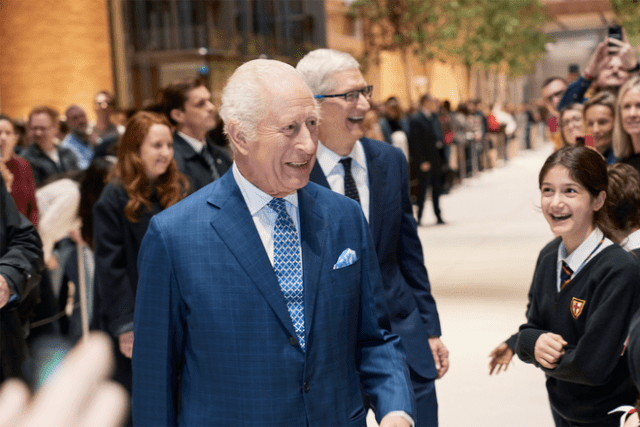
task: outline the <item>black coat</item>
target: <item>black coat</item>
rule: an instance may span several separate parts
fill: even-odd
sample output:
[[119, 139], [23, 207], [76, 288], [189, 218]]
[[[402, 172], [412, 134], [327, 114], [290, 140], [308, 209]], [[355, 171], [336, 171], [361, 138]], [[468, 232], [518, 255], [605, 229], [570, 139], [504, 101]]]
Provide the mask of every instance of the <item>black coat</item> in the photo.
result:
[[[442, 167], [442, 160], [437, 147], [438, 138], [432, 122], [423, 112], [419, 111], [410, 118], [408, 139], [410, 163], [414, 175], [426, 179], [434, 174], [438, 177], [441, 173]], [[425, 162], [429, 162], [432, 168], [427, 172], [421, 172], [420, 165]]]
[[138, 279], [137, 259], [140, 246], [152, 216], [162, 210], [158, 202], [153, 196], [151, 212], [143, 205], [140, 209], [139, 221], [135, 223], [129, 221], [125, 216], [124, 210], [129, 198], [123, 186], [115, 183], [110, 183], [104, 189], [94, 207], [94, 235], [95, 277], [94, 282], [96, 299], [94, 308], [99, 328], [108, 331], [112, 336], [117, 337], [126, 330], [128, 326], [132, 326], [136, 291]]
[[0, 381], [5, 378], [17, 376], [22, 377], [21, 367], [26, 354], [24, 325], [19, 313], [24, 306], [29, 304], [28, 296], [32, 290], [38, 283], [44, 264], [43, 260], [42, 243], [36, 229], [29, 220], [19, 213], [15, 204], [7, 190], [4, 180], [0, 176], [0, 273], [7, 281], [15, 297], [0, 310]]
[[60, 161], [58, 165], [44, 153], [35, 142], [23, 153], [23, 156], [29, 163], [32, 169], [36, 187], [41, 186], [44, 181], [63, 173], [76, 171], [79, 169], [76, 155], [70, 149], [62, 147], [56, 147]]
[[[174, 155], [179, 171], [186, 175], [189, 179], [190, 183], [190, 193], [194, 192], [214, 181], [212, 174], [206, 161], [200, 154], [196, 152], [190, 144], [176, 132], [174, 135]], [[215, 161], [216, 166], [220, 176], [224, 175], [232, 165], [232, 161], [224, 150], [211, 143], [207, 143], [207, 149]]]

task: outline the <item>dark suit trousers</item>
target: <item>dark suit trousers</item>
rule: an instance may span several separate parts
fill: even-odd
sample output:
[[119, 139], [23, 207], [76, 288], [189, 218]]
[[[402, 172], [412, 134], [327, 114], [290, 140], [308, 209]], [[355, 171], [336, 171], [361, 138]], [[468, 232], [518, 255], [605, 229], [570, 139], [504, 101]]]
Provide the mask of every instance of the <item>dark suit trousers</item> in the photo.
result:
[[410, 374], [415, 396], [416, 404], [417, 419], [415, 419], [415, 427], [438, 427], [438, 406], [435, 385], [435, 380], [424, 378], [418, 374], [410, 367], [409, 368]]
[[439, 198], [442, 191], [440, 178], [438, 174], [429, 174], [426, 178], [422, 177], [420, 179], [420, 186], [417, 199], [418, 213], [418, 223], [419, 225], [423, 212], [428, 188], [431, 186], [432, 190], [432, 199], [434, 212], [438, 220], [441, 220], [441, 213], [439, 205]]

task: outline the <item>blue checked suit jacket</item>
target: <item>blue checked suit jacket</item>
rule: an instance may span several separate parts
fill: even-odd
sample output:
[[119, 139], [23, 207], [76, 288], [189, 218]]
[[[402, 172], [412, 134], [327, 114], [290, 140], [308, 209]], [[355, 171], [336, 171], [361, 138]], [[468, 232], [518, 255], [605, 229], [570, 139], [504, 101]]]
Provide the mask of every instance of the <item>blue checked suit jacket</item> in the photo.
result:
[[[401, 150], [385, 143], [362, 137], [361, 142], [366, 156], [370, 195], [370, 228], [382, 274], [385, 298], [388, 305], [390, 328], [393, 333], [400, 336], [406, 350], [408, 364], [425, 379], [436, 379], [437, 373], [432, 354], [428, 344], [428, 337], [441, 335], [440, 323], [435, 301], [431, 294], [430, 284], [424, 261], [422, 247], [418, 235], [409, 194], [407, 163]], [[329, 189], [329, 184], [319, 164], [316, 162], [309, 179]], [[389, 323], [381, 323], [384, 327], [388, 328]]]
[[[306, 354], [301, 351], [279, 284], [241, 193], [230, 171], [218, 180], [153, 218], [142, 244], [138, 261], [140, 274], [135, 311], [135, 341], [133, 357], [133, 415], [135, 425], [269, 425], [274, 426], [365, 425], [366, 416], [359, 383], [371, 395], [379, 417], [393, 410], [402, 410], [413, 416], [414, 402], [399, 338], [378, 327], [378, 313], [387, 308], [373, 289], [382, 285], [377, 262], [365, 219], [356, 202], [311, 183], [298, 191], [304, 288]], [[358, 258], [352, 265], [338, 269], [332, 269], [341, 254], [347, 248], [354, 249]]]

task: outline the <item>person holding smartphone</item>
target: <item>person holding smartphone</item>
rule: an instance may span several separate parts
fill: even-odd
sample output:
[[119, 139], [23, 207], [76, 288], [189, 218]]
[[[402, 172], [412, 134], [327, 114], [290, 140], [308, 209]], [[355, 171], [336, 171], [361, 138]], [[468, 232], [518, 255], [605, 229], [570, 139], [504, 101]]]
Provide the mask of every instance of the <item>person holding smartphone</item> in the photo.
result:
[[568, 86], [557, 107], [559, 111], [571, 103], [582, 103], [586, 102], [585, 95], [592, 86], [596, 91], [607, 90], [616, 94], [621, 86], [626, 83], [631, 74], [637, 74], [640, 69], [640, 62], [636, 60], [634, 49], [630, 44], [625, 29], [619, 26], [609, 28], [608, 37], [597, 46], [582, 74], [579, 78]]

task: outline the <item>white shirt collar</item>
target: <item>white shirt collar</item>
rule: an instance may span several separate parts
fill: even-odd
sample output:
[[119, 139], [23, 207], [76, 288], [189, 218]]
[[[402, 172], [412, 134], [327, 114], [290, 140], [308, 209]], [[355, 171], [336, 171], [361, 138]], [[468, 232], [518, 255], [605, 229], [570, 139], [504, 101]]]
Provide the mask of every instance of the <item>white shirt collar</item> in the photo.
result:
[[350, 154], [346, 156], [341, 156], [324, 146], [321, 141], [318, 141], [318, 145], [316, 158], [321, 168], [326, 176], [330, 175], [335, 167], [339, 165], [339, 161], [343, 158], [348, 157], [352, 157], [352, 167], [354, 164], [366, 170], [366, 157], [361, 142], [357, 140]]
[[[575, 274], [599, 245], [604, 236], [603, 232], [598, 228], [595, 229], [583, 243], [568, 256], [566, 254], [566, 249], [563, 242], [560, 244], [559, 251], [559, 262], [564, 260]], [[609, 245], [607, 241], [610, 240], [605, 238], [605, 242], [600, 246], [600, 250]]]
[[640, 248], [640, 230], [637, 230], [629, 235], [623, 242], [623, 244], [624, 248], [628, 250], [632, 250]]
[[[232, 168], [234, 178], [239, 187], [249, 210], [252, 216], [254, 215], [263, 208], [274, 198], [258, 188], [244, 177], [239, 170], [236, 163], [234, 161]], [[284, 199], [297, 208], [298, 204], [297, 191], [284, 197]]]
[[203, 141], [200, 141], [194, 138], [179, 131], [177, 131], [178, 135], [180, 135], [183, 139], [189, 143], [196, 152], [199, 153], [201, 152], [205, 144]]

